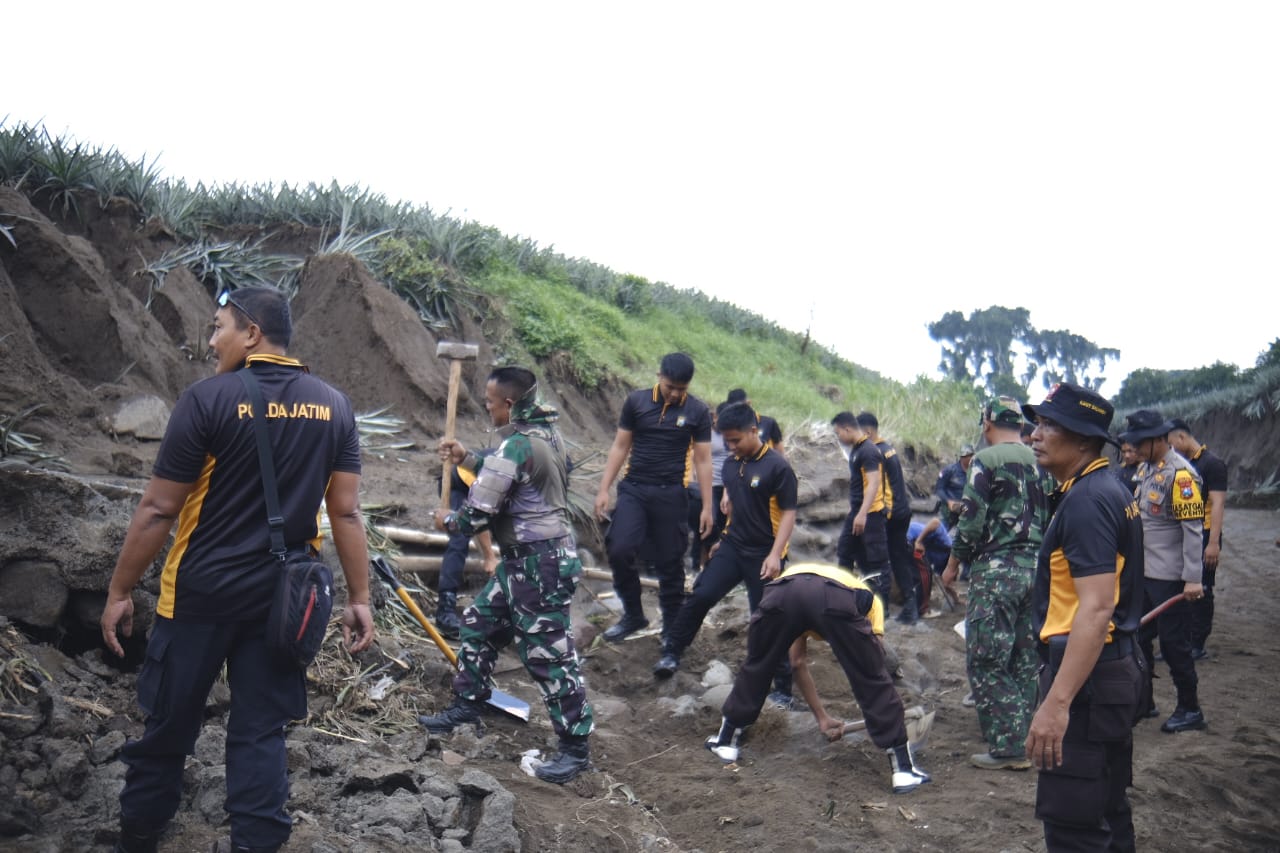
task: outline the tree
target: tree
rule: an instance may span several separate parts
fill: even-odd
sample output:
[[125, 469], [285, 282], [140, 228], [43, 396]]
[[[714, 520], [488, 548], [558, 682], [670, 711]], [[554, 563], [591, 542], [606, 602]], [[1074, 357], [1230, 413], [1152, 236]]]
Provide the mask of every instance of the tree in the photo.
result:
[[[1100, 347], [1084, 337], [1065, 330], [1040, 330], [1030, 329], [1021, 341], [1026, 345], [1028, 364], [1022, 378], [1024, 383], [1029, 386], [1038, 373], [1043, 373], [1042, 379], [1044, 387], [1048, 388], [1055, 383], [1066, 381], [1098, 391], [1106, 379], [1101, 374], [1105, 369], [1107, 360], [1120, 358], [1119, 349]], [[1096, 375], [1089, 374], [1090, 366], [1096, 362], [1098, 370]]]
[[1162, 403], [1204, 395], [1234, 385], [1240, 381], [1240, 372], [1237, 366], [1219, 361], [1212, 365], [1188, 370], [1159, 370], [1144, 368], [1133, 371], [1124, 381], [1113, 402], [1118, 409], [1130, 409], [1142, 407], [1154, 407]]
[[929, 336], [942, 344], [942, 359], [939, 370], [951, 379], [968, 382], [980, 382], [995, 395], [997, 387], [1008, 387], [1008, 380], [1016, 383], [1012, 345], [1031, 329], [1028, 309], [994, 306], [976, 310], [966, 318], [960, 311], [951, 311], [928, 326]]

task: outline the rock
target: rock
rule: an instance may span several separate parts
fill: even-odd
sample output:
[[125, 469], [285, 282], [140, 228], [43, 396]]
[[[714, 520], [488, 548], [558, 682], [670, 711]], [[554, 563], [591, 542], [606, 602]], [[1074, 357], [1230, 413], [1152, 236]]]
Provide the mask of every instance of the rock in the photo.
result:
[[520, 839], [514, 825], [515, 796], [508, 791], [501, 789], [484, 798], [481, 808], [480, 818], [472, 834], [470, 849], [479, 853], [513, 853], [520, 850]]
[[687, 716], [695, 713], [700, 705], [699, 700], [688, 693], [675, 698], [665, 697], [660, 697], [656, 700], [657, 704], [670, 712], [673, 717]]
[[89, 753], [89, 761], [95, 765], [101, 765], [116, 759], [127, 740], [126, 736], [121, 731], [110, 731], [93, 741]]
[[710, 664], [701, 681], [702, 685], [709, 688], [725, 684], [732, 684], [734, 675], [732, 671], [724, 662], [717, 660], [713, 660]]
[[36, 832], [40, 827], [40, 818], [38, 812], [26, 797], [18, 794], [10, 786], [0, 786], [0, 837], [10, 837], [24, 835]]
[[201, 767], [196, 774], [196, 783], [193, 787], [195, 792], [192, 800], [194, 810], [203, 817], [206, 822], [215, 825], [221, 824], [225, 816], [226, 778], [225, 766], [218, 765], [210, 767]]
[[108, 416], [108, 432], [115, 434], [133, 434], [137, 439], [150, 440], [160, 440], [163, 436], [171, 413], [168, 404], [158, 397], [151, 395], [140, 395], [123, 401], [112, 415]]
[[702, 704], [713, 709], [718, 716], [724, 703], [732, 689], [732, 683], [718, 685], [709, 689], [702, 695], [701, 700]]
[[82, 749], [73, 744], [56, 755], [50, 765], [49, 780], [52, 786], [67, 800], [78, 800], [84, 793], [88, 785], [88, 773], [89, 763]]
[[37, 628], [53, 628], [58, 625], [69, 596], [69, 592], [56, 566], [46, 561], [18, 559], [0, 567], [0, 614]]
[[361, 821], [371, 827], [393, 827], [405, 833], [413, 832], [423, 825], [426, 813], [416, 794], [403, 789], [398, 789], [387, 796], [379, 798], [362, 810]]

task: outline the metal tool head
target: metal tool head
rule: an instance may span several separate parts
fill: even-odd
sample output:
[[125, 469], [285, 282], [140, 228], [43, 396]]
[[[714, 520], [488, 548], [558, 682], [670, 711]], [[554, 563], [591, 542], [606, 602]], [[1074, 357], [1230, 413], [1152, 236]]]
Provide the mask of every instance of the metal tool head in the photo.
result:
[[455, 360], [474, 360], [478, 358], [479, 349], [478, 345], [458, 342], [440, 341], [437, 345], [437, 357], [446, 357]]

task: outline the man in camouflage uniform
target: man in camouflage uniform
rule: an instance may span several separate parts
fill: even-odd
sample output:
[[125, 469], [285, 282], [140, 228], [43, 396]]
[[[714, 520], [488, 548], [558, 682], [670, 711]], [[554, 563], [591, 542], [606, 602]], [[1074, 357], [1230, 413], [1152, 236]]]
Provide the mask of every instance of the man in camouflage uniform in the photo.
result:
[[952, 555], [942, 578], [944, 585], [953, 586], [961, 563], [971, 563], [966, 622], [966, 658], [968, 675], [988, 752], [972, 755], [971, 764], [984, 769], [1027, 769], [1031, 766], [1023, 751], [1036, 696], [1037, 655], [1032, 622], [1032, 587], [1038, 553], [1049, 516], [1045, 478], [1032, 451], [1021, 442], [1022, 413], [1019, 401], [1003, 396], [991, 400], [984, 408], [981, 431], [988, 444], [973, 457], [963, 495], [960, 516], [953, 539]]
[[439, 714], [418, 718], [431, 733], [447, 733], [460, 724], [476, 722], [492, 689], [491, 676], [499, 650], [514, 639], [518, 655], [540, 689], [559, 743], [559, 754], [534, 772], [543, 780], [563, 785], [589, 766], [588, 736], [593, 729], [593, 717], [571, 631], [569, 609], [581, 568], [568, 510], [568, 471], [566, 450], [552, 423], [559, 417], [554, 408], [538, 403], [535, 375], [522, 367], [504, 367], [493, 369], [486, 384], [485, 405], [503, 441], [492, 456], [481, 460], [455, 440], [441, 441], [440, 455], [478, 474], [464, 505], [457, 513], [436, 510], [436, 525], [443, 529], [471, 534], [490, 528], [503, 558], [495, 573], [463, 615], [458, 672], [453, 680], [454, 702]]

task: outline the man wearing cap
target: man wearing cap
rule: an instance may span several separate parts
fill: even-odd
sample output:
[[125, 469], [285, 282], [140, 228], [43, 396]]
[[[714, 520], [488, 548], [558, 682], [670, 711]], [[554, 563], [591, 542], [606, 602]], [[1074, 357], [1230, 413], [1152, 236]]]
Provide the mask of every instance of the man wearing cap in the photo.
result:
[[1094, 391], [1066, 383], [1054, 386], [1040, 406], [1023, 406], [1024, 415], [1037, 421], [1032, 447], [1037, 461], [1059, 484], [1051, 500], [1054, 507], [1038, 556], [1033, 595], [1035, 631], [1041, 665], [1038, 706], [1029, 728], [1024, 752], [1039, 770], [1035, 815], [1042, 820], [1048, 851], [1134, 851], [1133, 819], [1125, 790], [1132, 784], [1132, 728], [1145, 678], [1135, 639], [1143, 603], [1143, 528], [1134, 497], [1111, 473], [1103, 450], [1115, 409]]
[[1144, 531], [1145, 555], [1145, 608], [1149, 610], [1178, 594], [1184, 599], [1163, 612], [1153, 623], [1143, 627], [1139, 638], [1149, 671], [1154, 666], [1153, 639], [1158, 635], [1162, 654], [1169, 667], [1177, 695], [1177, 708], [1160, 729], [1169, 733], [1205, 728], [1206, 723], [1198, 701], [1198, 681], [1191, 649], [1191, 603], [1203, 597], [1201, 552], [1204, 509], [1200, 479], [1192, 465], [1172, 448], [1168, 439], [1174, 425], [1154, 410], [1139, 410], [1126, 417], [1128, 428], [1119, 438], [1132, 444], [1142, 462], [1136, 494]]
[[953, 529], [958, 519], [968, 470], [975, 452], [973, 444], [964, 444], [960, 450], [958, 460], [943, 468], [939, 475], [935, 487], [935, 494], [940, 501], [940, 513], [949, 532]]
[[1205, 499], [1205, 512], [1202, 535], [1203, 597], [1191, 603], [1192, 615], [1191, 626], [1192, 658], [1198, 660], [1206, 656], [1205, 645], [1211, 631], [1214, 612], [1214, 588], [1221, 547], [1228, 474], [1225, 462], [1196, 439], [1183, 419], [1173, 419], [1170, 440], [1175, 450], [1190, 462], [1202, 479], [1202, 488]]
[[1037, 663], [1032, 624], [1032, 579], [1049, 509], [1045, 483], [1032, 451], [1020, 441], [1023, 418], [1019, 401], [1003, 395], [987, 402], [980, 427], [987, 445], [972, 460], [953, 539], [952, 553], [941, 579], [945, 587], [952, 588], [962, 562], [971, 563], [966, 618], [966, 664], [980, 725], [989, 750], [971, 756], [971, 764], [980, 768], [1026, 770], [1031, 766], [1024, 755], [1025, 739], [1035, 700]]

